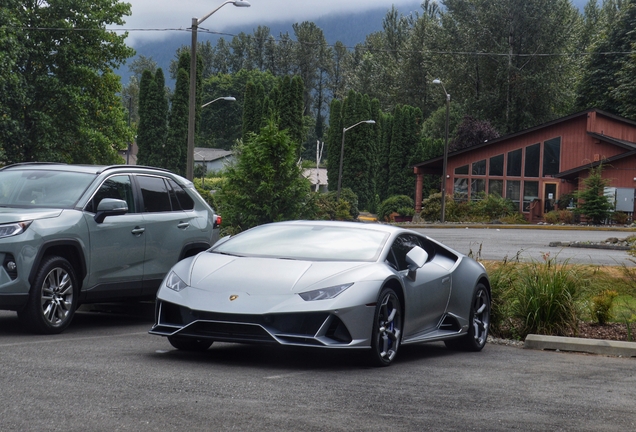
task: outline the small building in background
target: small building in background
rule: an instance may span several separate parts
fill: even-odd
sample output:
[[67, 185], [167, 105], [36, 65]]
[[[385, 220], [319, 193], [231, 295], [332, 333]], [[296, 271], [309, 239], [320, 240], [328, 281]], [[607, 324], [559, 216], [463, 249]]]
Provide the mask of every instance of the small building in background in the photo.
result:
[[328, 191], [327, 169], [323, 168], [309, 168], [303, 170], [303, 176], [310, 180], [312, 186], [311, 190], [316, 192], [320, 192], [325, 193]]
[[206, 168], [205, 173], [214, 172], [218, 172], [223, 170], [227, 164], [232, 163], [235, 159], [232, 151], [220, 149], [209, 148], [195, 147], [194, 152], [194, 165], [204, 166]]

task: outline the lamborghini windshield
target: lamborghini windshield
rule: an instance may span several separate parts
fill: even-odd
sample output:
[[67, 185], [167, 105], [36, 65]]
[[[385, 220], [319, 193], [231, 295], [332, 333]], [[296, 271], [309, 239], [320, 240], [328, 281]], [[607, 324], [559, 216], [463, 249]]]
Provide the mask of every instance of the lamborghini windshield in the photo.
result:
[[231, 255], [325, 261], [376, 261], [388, 238], [388, 233], [368, 228], [358, 227], [329, 226], [317, 224], [287, 224], [281, 223], [260, 226], [242, 233], [211, 249], [211, 252]]

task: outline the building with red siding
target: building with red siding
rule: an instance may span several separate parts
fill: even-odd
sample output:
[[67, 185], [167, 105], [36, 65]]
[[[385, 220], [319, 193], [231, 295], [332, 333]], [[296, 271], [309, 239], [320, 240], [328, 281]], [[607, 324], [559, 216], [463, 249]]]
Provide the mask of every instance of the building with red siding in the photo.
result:
[[[448, 154], [446, 186], [447, 194], [458, 200], [478, 199], [480, 193], [498, 194], [513, 201], [529, 221], [540, 220], [544, 213], [554, 209], [558, 199], [581, 188], [583, 179], [588, 176], [590, 168], [603, 164], [603, 176], [613, 190], [620, 190], [622, 199], [631, 193], [628, 204], [621, 203], [623, 209], [627, 204], [630, 212], [634, 212], [634, 190], [636, 186], [636, 122], [596, 109], [591, 109], [549, 122], [523, 131], [505, 136]], [[414, 166], [416, 177], [416, 212], [421, 211], [424, 174], [442, 175], [443, 156], [425, 161]]]

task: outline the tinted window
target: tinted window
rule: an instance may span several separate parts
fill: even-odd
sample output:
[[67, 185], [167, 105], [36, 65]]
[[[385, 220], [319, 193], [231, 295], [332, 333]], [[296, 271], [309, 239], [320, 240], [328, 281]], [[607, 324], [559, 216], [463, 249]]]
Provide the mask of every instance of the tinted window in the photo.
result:
[[524, 176], [528, 177], [539, 177], [540, 150], [540, 144], [535, 144], [530, 146], [526, 147], [525, 152]]
[[536, 181], [525, 181], [524, 184], [523, 208], [524, 213], [530, 211], [530, 205], [533, 200], [538, 199], [539, 191], [539, 183]]
[[126, 201], [130, 213], [135, 213], [135, 206], [133, 194], [130, 177], [127, 175], [121, 175], [108, 178], [100, 187], [86, 207], [85, 210], [95, 214], [99, 203], [105, 198], [109, 198], [118, 199]]
[[489, 175], [494, 176], [503, 176], [504, 168], [504, 155], [502, 154], [490, 158], [490, 160]]
[[489, 180], [489, 184], [488, 193], [490, 194], [497, 195], [501, 197], [503, 196], [503, 180]]
[[466, 201], [468, 197], [468, 178], [459, 178], [454, 180], [454, 199], [461, 201]]
[[392, 246], [391, 250], [395, 257], [395, 261], [397, 264], [398, 270], [406, 270], [408, 267], [406, 260], [406, 255], [413, 247], [418, 246], [423, 247], [418, 237], [414, 235], [402, 235], [397, 237]]
[[472, 174], [475, 175], [485, 175], [486, 173], [486, 159], [472, 163]]
[[520, 193], [521, 181], [506, 181], [506, 198], [514, 202], [518, 210], [519, 207], [520, 197]]
[[[172, 189], [171, 194], [171, 198], [173, 201], [173, 208], [177, 209], [180, 208], [183, 210], [192, 210], [194, 207], [194, 202], [192, 198], [186, 193], [184, 189], [171, 179], [167, 179]], [[175, 199], [178, 204], [174, 203]]]
[[144, 208], [143, 206], [144, 212], [168, 212], [172, 210], [168, 188], [165, 183], [163, 178], [158, 177], [138, 176], [137, 178], [141, 189]]
[[455, 168], [455, 174], [458, 175], [468, 175], [469, 167], [468, 165], [463, 165], [465, 166], [462, 166]]
[[543, 175], [554, 175], [559, 173], [560, 165], [560, 138], [555, 138], [545, 142], [544, 145], [543, 170]]
[[522, 149], [518, 149], [508, 153], [507, 176], [516, 176], [521, 177], [522, 157]]
[[483, 198], [483, 193], [485, 193], [485, 180], [483, 179], [473, 179], [471, 182], [471, 200], [478, 200]]

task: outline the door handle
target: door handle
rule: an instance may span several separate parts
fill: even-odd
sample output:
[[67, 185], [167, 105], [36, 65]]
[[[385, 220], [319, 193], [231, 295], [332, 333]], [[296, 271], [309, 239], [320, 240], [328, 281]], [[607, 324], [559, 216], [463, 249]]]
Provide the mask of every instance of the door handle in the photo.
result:
[[181, 222], [176, 226], [181, 229], [185, 229], [189, 227], [189, 222]]
[[135, 227], [131, 232], [133, 235], [138, 236], [139, 236], [145, 232], [145, 228], [139, 227]]

